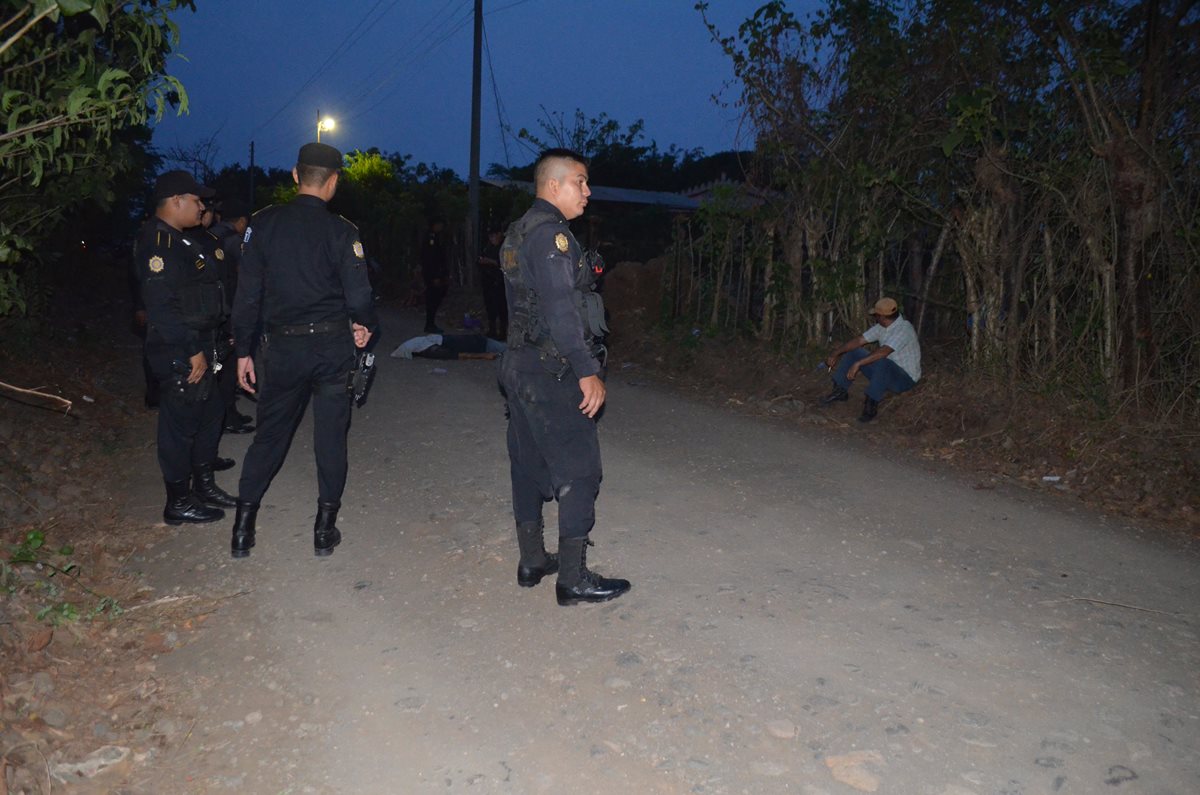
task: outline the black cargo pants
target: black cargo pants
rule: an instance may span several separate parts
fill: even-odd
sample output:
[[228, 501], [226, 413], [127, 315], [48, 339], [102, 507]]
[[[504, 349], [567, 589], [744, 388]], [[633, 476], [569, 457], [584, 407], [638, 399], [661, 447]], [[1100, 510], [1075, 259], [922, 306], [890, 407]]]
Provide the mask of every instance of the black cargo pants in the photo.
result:
[[239, 499], [257, 506], [284, 461], [294, 435], [311, 397], [314, 423], [313, 441], [318, 475], [319, 499], [325, 502], [340, 502], [347, 478], [347, 436], [350, 423], [351, 399], [348, 389], [348, 377], [355, 360], [353, 340], [346, 330], [331, 333], [294, 337], [272, 335], [267, 345], [260, 346], [255, 365], [259, 382], [255, 437], [244, 459], [239, 486]]
[[148, 353], [146, 359], [159, 387], [159, 402], [157, 432], [157, 454], [164, 481], [177, 482], [188, 480], [196, 467], [210, 464], [216, 456], [221, 433], [224, 408], [211, 371], [207, 371], [201, 384], [189, 385], [185, 383], [186, 376], [176, 370], [190, 369], [190, 362]]
[[514, 519], [518, 524], [541, 522], [543, 502], [555, 499], [559, 502], [559, 537], [578, 538], [587, 536], [595, 524], [594, 506], [602, 476], [602, 469], [596, 421], [582, 414], [578, 407], [583, 398], [577, 380], [569, 370], [560, 378], [555, 373], [516, 367], [512, 356], [506, 355], [501, 360], [500, 381], [505, 390], [509, 414], [507, 438], [511, 475]]

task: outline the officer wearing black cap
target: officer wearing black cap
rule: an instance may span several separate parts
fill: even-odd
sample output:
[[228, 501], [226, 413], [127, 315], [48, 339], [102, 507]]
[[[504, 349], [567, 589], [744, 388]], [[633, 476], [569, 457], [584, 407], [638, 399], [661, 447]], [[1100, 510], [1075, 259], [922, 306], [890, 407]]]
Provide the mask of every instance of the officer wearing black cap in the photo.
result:
[[155, 215], [140, 229], [134, 249], [134, 266], [147, 318], [145, 355], [161, 389], [157, 439], [158, 456], [167, 491], [167, 500], [162, 517], [169, 524], [212, 522], [225, 516], [218, 506], [235, 504], [233, 498], [216, 486], [211, 465], [216, 456], [223, 408], [213, 384], [216, 331], [221, 321], [222, 299], [212, 260], [181, 231], [198, 223], [204, 208], [202, 199], [213, 196], [212, 190], [200, 184], [186, 171], [170, 171], [159, 176], [154, 187]]
[[[271, 480], [282, 465], [292, 436], [311, 397], [314, 414], [314, 443], [319, 489], [313, 548], [317, 556], [330, 555], [342, 538], [335, 524], [348, 471], [346, 438], [350, 422], [351, 399], [348, 379], [355, 362], [355, 348], [365, 347], [378, 325], [369, 281], [366, 255], [354, 224], [328, 211], [326, 205], [336, 192], [343, 162], [341, 152], [327, 144], [309, 143], [301, 148], [293, 175], [299, 194], [287, 205], [269, 207], [255, 214], [246, 233], [232, 319], [240, 386], [251, 394], [259, 387], [256, 435], [243, 463], [231, 547], [234, 558], [246, 557], [255, 543], [257, 510]], [[264, 335], [257, 354], [252, 354], [252, 338], [260, 323]]]
[[[506, 395], [509, 415], [508, 437], [514, 516], [520, 556], [517, 583], [528, 588], [557, 570], [556, 597], [559, 605], [606, 601], [618, 597], [630, 589], [628, 580], [605, 578], [586, 568], [586, 549], [595, 520], [594, 505], [602, 475], [596, 418], [607, 397], [603, 377], [603, 354], [595, 339], [604, 333], [602, 303], [593, 288], [598, 275], [571, 232], [567, 222], [582, 215], [589, 195], [587, 163], [581, 155], [562, 148], [545, 151], [535, 164], [536, 198], [529, 212], [509, 227], [500, 253], [509, 309], [508, 349], [501, 361], [500, 381]], [[558, 556], [547, 554], [543, 545], [542, 505], [551, 498], [558, 501]]]

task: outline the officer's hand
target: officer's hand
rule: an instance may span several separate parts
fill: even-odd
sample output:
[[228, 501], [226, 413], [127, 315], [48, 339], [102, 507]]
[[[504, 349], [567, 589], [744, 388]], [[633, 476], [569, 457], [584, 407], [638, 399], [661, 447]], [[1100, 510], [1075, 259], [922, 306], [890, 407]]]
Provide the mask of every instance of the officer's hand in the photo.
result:
[[372, 334], [366, 327], [357, 323], [352, 323], [353, 334], [354, 338], [354, 343], [357, 348], [364, 348], [371, 338]]
[[836, 367], [838, 359], [837, 355], [830, 355], [825, 361], [827, 367], [832, 370]]
[[590, 418], [594, 417], [605, 402], [606, 388], [603, 382], [598, 376], [593, 375], [579, 379], [579, 385], [583, 395], [583, 400], [579, 405], [579, 409]]
[[204, 353], [200, 352], [190, 357], [191, 371], [187, 379], [187, 383], [195, 384], [199, 382], [207, 369], [207, 362]]
[[237, 371], [238, 383], [241, 388], [250, 394], [254, 394], [255, 390], [252, 386], [256, 384], [256, 375], [252, 357], [239, 357], [237, 363]]
[[145, 310], [137, 310], [134, 314], [134, 322], [138, 328], [145, 327], [147, 323], [147, 314]]

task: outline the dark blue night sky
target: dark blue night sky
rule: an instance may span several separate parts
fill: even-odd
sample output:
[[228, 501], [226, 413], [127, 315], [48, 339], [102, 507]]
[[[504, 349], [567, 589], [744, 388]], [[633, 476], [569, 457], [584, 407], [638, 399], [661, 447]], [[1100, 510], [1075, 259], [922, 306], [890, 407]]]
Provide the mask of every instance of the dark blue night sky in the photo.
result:
[[[162, 121], [153, 138], [160, 150], [212, 139], [219, 148], [213, 164], [246, 163], [252, 139], [259, 165], [290, 167], [299, 146], [314, 138], [317, 110], [336, 118], [339, 127], [321, 138], [344, 150], [375, 148], [412, 155], [415, 161], [450, 167], [465, 177], [468, 168], [473, 0], [257, 0], [199, 0], [197, 13], [180, 13], [181, 43], [168, 71], [182, 80], [190, 96], [191, 114]], [[486, 49], [484, 54], [481, 165], [530, 162], [533, 153], [500, 132], [497, 96], [507, 125], [535, 129], [543, 107], [571, 117], [577, 107], [590, 116], [606, 113], [625, 126], [643, 117], [647, 141], [713, 152], [753, 146], [751, 134], [739, 125], [735, 89], [723, 91], [724, 108], [711, 101], [733, 74], [728, 60], [711, 41], [692, 0], [594, 0], [484, 0]], [[712, 0], [710, 17], [730, 33], [761, 4], [761, 0]], [[798, 13], [816, 4], [807, 0], [789, 4]]]

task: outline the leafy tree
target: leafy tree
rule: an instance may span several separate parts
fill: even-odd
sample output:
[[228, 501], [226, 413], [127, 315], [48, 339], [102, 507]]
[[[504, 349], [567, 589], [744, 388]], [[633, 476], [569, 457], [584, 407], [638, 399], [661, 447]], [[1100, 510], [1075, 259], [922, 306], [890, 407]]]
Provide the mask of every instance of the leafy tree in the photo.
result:
[[[534, 159], [542, 151], [552, 148], [567, 148], [587, 157], [594, 173], [602, 175], [603, 185], [650, 190], [675, 191], [688, 187], [682, 175], [694, 169], [705, 158], [700, 149], [684, 150], [672, 145], [662, 152], [655, 141], [645, 142], [644, 120], [638, 119], [623, 130], [620, 123], [603, 112], [591, 118], [578, 108], [569, 120], [563, 113], [547, 111], [543, 106], [544, 117], [538, 121], [539, 134], [522, 127], [517, 133], [518, 140], [523, 141]], [[528, 165], [506, 169], [494, 163], [489, 170], [491, 174], [517, 180], [532, 181], [532, 160]]]
[[0, 97], [0, 316], [30, 310], [26, 286], [37, 279], [37, 269], [46, 256], [46, 242], [68, 214], [87, 201], [110, 207], [116, 198], [113, 188], [119, 175], [139, 171], [144, 163], [144, 139], [122, 137], [119, 132], [159, 117], [173, 104], [186, 111], [186, 95], [177, 80], [165, 74], [165, 58], [177, 43], [178, 31], [170, 15], [181, 8], [193, 9], [191, 0], [141, 1], [104, 0], [8, 0], [0, 18], [0, 64], [3, 68], [3, 88]]
[[[1014, 0], [834, 0], [803, 20], [776, 0], [764, 4], [731, 35], [708, 26], [735, 69], [740, 104], [758, 139], [752, 175], [769, 197], [753, 239], [775, 238], [758, 290], [764, 303], [759, 334], [777, 342], [816, 343], [862, 323], [862, 304], [885, 291], [900, 297], [925, 334], [966, 335], [965, 360], [971, 367], [1002, 367], [1007, 383], [1104, 384], [1090, 391], [1099, 402], [1194, 412], [1200, 401], [1200, 329], [1191, 307], [1200, 291], [1200, 173], [1195, 149], [1200, 70], [1200, 6], [1192, 0], [1031, 3]], [[727, 251], [706, 238], [725, 234], [726, 221], [706, 226], [700, 218], [690, 230], [683, 264], [702, 285], [672, 305], [680, 315], [714, 291], [733, 291], [736, 282], [712, 283], [735, 270], [704, 260]]]

